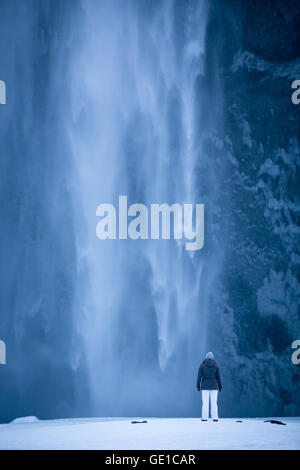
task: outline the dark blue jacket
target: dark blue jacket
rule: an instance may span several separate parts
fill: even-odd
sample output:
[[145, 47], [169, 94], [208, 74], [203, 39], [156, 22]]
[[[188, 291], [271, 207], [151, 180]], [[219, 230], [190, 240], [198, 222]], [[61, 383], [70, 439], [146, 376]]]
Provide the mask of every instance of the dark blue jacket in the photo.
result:
[[222, 386], [219, 369], [218, 365], [214, 359], [205, 359], [201, 364], [199, 368], [197, 383], [197, 388], [203, 390], [217, 390], [222, 391]]

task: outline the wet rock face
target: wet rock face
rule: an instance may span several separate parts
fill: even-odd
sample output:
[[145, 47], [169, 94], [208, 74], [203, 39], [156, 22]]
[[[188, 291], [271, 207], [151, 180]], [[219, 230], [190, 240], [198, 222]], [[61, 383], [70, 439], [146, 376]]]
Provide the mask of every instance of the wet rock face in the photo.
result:
[[[296, 60], [299, 56], [300, 30], [299, 26], [300, 22], [300, 3], [293, 0], [267, 0], [263, 2], [259, 0], [249, 0], [245, 2], [238, 0], [227, 0], [224, 2], [212, 2], [210, 6], [211, 12], [211, 26], [217, 29], [220, 34], [220, 42], [223, 47], [221, 61], [228, 59], [230, 52], [237, 47], [250, 52], [258, 56], [262, 59], [278, 63]], [[216, 45], [215, 39], [212, 44]]]
[[[214, 54], [218, 57], [224, 100], [223, 114], [224, 124], [222, 139], [224, 143], [223, 155], [227, 162], [227, 172], [224, 180], [223, 223], [227, 228], [225, 255], [222, 278], [223, 302], [214, 312], [219, 312], [218, 327], [222, 329], [222, 345], [219, 353], [225, 355], [223, 362], [226, 378], [234, 390], [230, 397], [226, 397], [228, 414], [234, 408], [232, 397], [239, 396], [239, 405], [235, 405], [237, 412], [298, 414], [300, 409], [299, 393], [297, 393], [298, 371], [291, 361], [291, 343], [300, 332], [299, 304], [300, 293], [299, 274], [299, 188], [300, 177], [299, 115], [300, 109], [291, 102], [291, 82], [300, 78], [299, 21], [300, 5], [294, 2], [272, 1], [261, 2], [257, 1], [241, 2], [229, 1], [221, 6], [216, 1], [212, 8], [207, 40], [208, 50], [215, 48]], [[253, 396], [257, 396], [252, 405], [248, 404]]]
[[267, 60], [278, 62], [284, 62], [298, 58], [299, 50], [300, 33], [299, 29], [300, 15], [300, 7], [299, 3], [292, 0], [284, 1], [280, 0], [276, 1], [269, 0], [262, 2], [258, 0], [253, 0], [248, 2], [244, 2], [244, 15], [243, 47], [249, 50]]

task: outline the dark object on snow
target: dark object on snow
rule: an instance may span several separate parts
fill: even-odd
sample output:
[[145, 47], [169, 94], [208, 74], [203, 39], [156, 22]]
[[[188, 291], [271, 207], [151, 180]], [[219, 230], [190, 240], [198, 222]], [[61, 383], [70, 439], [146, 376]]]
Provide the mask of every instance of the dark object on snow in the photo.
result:
[[244, 422], [241, 420], [236, 420], [236, 422], [240, 423]]
[[199, 367], [197, 383], [197, 389], [206, 390], [217, 390], [222, 391], [222, 386], [219, 369], [217, 362], [213, 359], [208, 358], [203, 361]]
[[138, 424], [147, 423], [147, 421], [145, 420], [141, 421], [131, 421], [131, 424]]
[[282, 421], [272, 420], [266, 420], [263, 422], [268, 422], [274, 424], [282, 425], [286, 425], [288, 423], [280, 422]]

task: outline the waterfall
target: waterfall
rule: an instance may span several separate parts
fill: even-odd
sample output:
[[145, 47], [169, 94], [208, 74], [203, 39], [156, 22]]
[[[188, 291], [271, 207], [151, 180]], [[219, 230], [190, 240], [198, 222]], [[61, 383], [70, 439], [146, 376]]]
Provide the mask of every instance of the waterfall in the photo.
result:
[[[126, 195], [129, 203], [205, 203], [209, 212], [216, 176], [211, 170], [205, 143], [213, 128], [205, 90], [205, 41], [207, 17], [206, 1], [100, 1], [87, 0], [82, 2], [83, 14], [81, 19], [82, 37], [80, 44], [72, 56], [71, 79], [73, 122], [68, 131], [79, 182], [78, 191], [85, 218], [78, 221], [81, 235], [77, 250], [80, 255], [78, 266], [86, 283], [79, 282], [78, 298], [82, 305], [83, 319], [82, 326], [89, 371], [92, 401], [95, 413], [107, 415], [179, 415], [198, 412], [199, 405], [194, 393], [197, 368], [206, 347], [207, 323], [214, 280], [217, 274], [217, 262], [212, 240], [199, 252], [186, 252], [182, 240], [97, 240], [96, 235], [96, 207], [101, 203], [117, 204], [119, 195]], [[204, 220], [210, 226], [209, 216]]]
[[[95, 415], [109, 416], [126, 415], [178, 416], [199, 414], [199, 397], [194, 389], [199, 362], [209, 343], [207, 335], [209, 318], [220, 264], [220, 256], [214, 236], [215, 195], [219, 193], [219, 182], [211, 157], [210, 142], [216, 125], [206, 48], [208, 4], [205, 0], [174, 1], [118, 0], [26, 1], [2, 0], [3, 27], [0, 31], [1, 78], [6, 84], [6, 103], [0, 109], [2, 219], [5, 229], [0, 233], [1, 277], [0, 289], [1, 315], [0, 340], [5, 341], [7, 364], [0, 369], [3, 386], [0, 391], [1, 421], [24, 415], [35, 415], [42, 418]], [[118, 197], [126, 195], [129, 204], [205, 204], [205, 247], [198, 251], [186, 251], [185, 240], [99, 240], [96, 235], [96, 208], [102, 203], [118, 204]]]
[[[1, 411], [0, 420], [5, 421], [24, 415], [35, 415], [41, 418], [65, 417], [88, 413], [88, 384], [80, 331], [81, 308], [75, 297], [77, 281], [77, 257], [73, 210], [76, 198], [76, 176], [69, 145], [66, 136], [66, 122], [70, 121], [70, 95], [68, 91], [68, 62], [69, 40], [71, 36], [71, 20], [68, 2], [38, 2], [31, 0], [24, 2], [4, 0], [1, 4], [0, 51], [1, 59], [1, 78], [6, 82], [6, 103], [0, 107], [1, 177], [0, 191], [2, 228], [0, 236], [1, 277], [0, 290], [1, 319], [0, 324], [0, 338], [6, 343], [6, 363], [0, 370], [2, 386], [0, 392]], [[76, 15], [78, 4], [72, 2], [72, 14]]]

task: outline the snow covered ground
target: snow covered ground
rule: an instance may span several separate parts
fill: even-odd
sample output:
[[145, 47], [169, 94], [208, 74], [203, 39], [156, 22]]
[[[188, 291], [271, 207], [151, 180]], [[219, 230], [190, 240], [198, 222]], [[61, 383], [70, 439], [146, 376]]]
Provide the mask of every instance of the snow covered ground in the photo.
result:
[[23, 420], [19, 419], [12, 423], [0, 425], [0, 449], [131, 449], [233, 449], [300, 449], [300, 418], [278, 418], [288, 424], [286, 426], [268, 423], [264, 423], [264, 419], [242, 419], [243, 422], [239, 422], [235, 419], [223, 419], [216, 423], [211, 421], [205, 422], [195, 418], [146, 418], [148, 422], [144, 424], [131, 424], [132, 418], [103, 418], [50, 420], [40, 421], [32, 417]]

